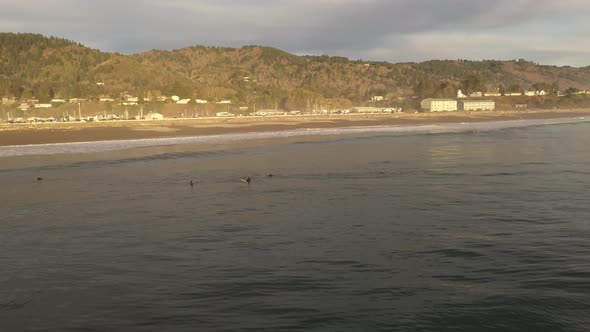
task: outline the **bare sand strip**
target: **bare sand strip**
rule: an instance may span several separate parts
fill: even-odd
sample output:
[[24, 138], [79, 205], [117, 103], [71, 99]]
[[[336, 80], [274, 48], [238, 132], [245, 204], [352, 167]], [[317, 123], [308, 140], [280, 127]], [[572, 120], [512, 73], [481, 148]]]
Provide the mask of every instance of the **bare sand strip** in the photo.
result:
[[590, 109], [568, 109], [570, 110], [532, 111], [452, 112], [444, 113], [426, 113], [383, 115], [378, 114], [358, 115], [259, 117], [173, 119], [158, 121], [123, 121], [80, 123], [0, 124], [0, 146], [38, 144], [80, 142], [153, 138], [216, 135], [235, 133], [280, 131], [285, 130], [315, 128], [337, 128], [367, 126], [409, 125], [499, 121], [521, 119], [547, 119], [590, 116]]

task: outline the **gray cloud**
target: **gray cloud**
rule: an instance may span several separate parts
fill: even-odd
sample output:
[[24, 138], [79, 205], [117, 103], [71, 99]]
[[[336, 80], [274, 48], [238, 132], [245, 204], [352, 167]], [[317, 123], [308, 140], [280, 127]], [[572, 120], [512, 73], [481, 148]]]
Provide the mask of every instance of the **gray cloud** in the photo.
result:
[[[0, 31], [35, 32], [69, 38], [97, 48], [125, 53], [140, 52], [155, 48], [168, 49], [198, 44], [228, 46], [255, 44], [275, 46], [297, 54], [314, 54], [323, 53], [375, 60], [398, 61], [417, 61], [440, 58], [525, 58], [550, 64], [587, 65], [590, 47], [579, 43], [590, 24], [584, 19], [590, 11], [590, 2], [579, 0], [503, 0], [489, 1], [467, 0], [223, 0], [101, 0], [46, 0], [41, 3], [30, 0], [0, 0]], [[542, 48], [526, 40], [533, 40], [544, 45]]]

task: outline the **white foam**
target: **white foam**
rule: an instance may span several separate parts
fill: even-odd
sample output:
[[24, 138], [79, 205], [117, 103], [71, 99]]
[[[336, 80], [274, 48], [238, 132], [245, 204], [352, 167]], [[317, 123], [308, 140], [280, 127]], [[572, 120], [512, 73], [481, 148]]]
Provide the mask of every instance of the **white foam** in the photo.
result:
[[577, 118], [532, 120], [517, 120], [485, 122], [419, 125], [387, 126], [371, 126], [336, 128], [302, 129], [269, 132], [260, 132], [199, 136], [126, 140], [118, 140], [87, 142], [63, 143], [7, 146], [0, 147], [0, 157], [9, 157], [31, 155], [76, 154], [87, 153], [96, 153], [138, 148], [200, 143], [223, 143], [276, 138], [285, 138], [303, 136], [326, 136], [371, 133], [410, 134], [453, 133], [472, 131], [486, 131], [511, 128], [544, 125], [586, 122], [590, 121], [580, 117]]

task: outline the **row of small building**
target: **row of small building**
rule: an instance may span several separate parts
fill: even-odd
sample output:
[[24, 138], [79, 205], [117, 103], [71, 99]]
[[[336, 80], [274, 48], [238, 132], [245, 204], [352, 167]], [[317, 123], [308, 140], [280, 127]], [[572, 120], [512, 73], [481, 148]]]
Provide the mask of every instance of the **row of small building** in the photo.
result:
[[[0, 104], [7, 105], [12, 105], [18, 102], [19, 104], [18, 108], [22, 110], [26, 110], [30, 108], [51, 108], [56, 105], [68, 103], [83, 103], [89, 101], [84, 98], [73, 98], [67, 99], [55, 98], [50, 100], [52, 101], [45, 103], [40, 103], [39, 100], [33, 98], [19, 101], [13, 97], [4, 97], [0, 99]], [[100, 102], [119, 102], [120, 105], [127, 106], [135, 106], [139, 105], [140, 97], [127, 96], [123, 100], [119, 100], [109, 97], [101, 97], [97, 100]], [[143, 100], [147, 102], [152, 101], [164, 102], [169, 101], [181, 105], [187, 105], [191, 100], [190, 98], [182, 99], [177, 96], [166, 97], [165, 95], [152, 98], [146, 98]], [[198, 99], [194, 99], [195, 104], [209, 104], [209, 100]], [[232, 100], [220, 100], [222, 101], [213, 102], [216, 104], [232, 104]]]
[[428, 98], [421, 101], [421, 108], [430, 112], [453, 111], [462, 110], [466, 111], [489, 110], [495, 110], [495, 101], [491, 100], [461, 100], [459, 101], [451, 99], [446, 99]]

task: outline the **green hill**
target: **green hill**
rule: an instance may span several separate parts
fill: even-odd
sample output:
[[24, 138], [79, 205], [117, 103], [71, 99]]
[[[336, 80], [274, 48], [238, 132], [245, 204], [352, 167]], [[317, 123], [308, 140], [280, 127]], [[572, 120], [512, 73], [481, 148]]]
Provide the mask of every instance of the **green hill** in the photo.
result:
[[240, 104], [257, 104], [259, 108], [272, 107], [277, 103], [290, 104], [330, 99], [334, 103], [363, 103], [375, 95], [387, 96], [392, 102], [415, 94], [419, 97], [436, 96], [453, 96], [459, 88], [466, 90], [528, 89], [532, 86], [549, 89], [590, 89], [590, 67], [581, 68], [545, 66], [522, 60], [506, 61], [469, 61], [457, 60], [394, 64], [383, 62], [353, 61], [342, 57], [320, 56], [297, 56], [271, 47], [249, 46], [238, 48], [225, 48], [196, 46], [170, 51], [154, 50], [139, 54], [125, 55], [98, 51], [69, 40], [33, 34], [0, 33], [0, 95], [22, 99], [34, 97], [42, 101], [58, 98], [97, 98], [101, 96], [120, 98], [125, 92], [143, 97], [162, 95], [178, 95], [182, 97], [215, 100], [229, 99]]

